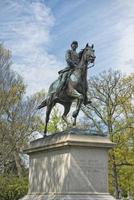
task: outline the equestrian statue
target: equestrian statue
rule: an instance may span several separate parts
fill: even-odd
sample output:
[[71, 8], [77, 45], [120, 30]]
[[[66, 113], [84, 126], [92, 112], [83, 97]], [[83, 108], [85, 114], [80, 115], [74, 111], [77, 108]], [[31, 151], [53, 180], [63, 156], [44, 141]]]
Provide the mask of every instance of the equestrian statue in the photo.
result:
[[94, 47], [94, 45], [89, 46], [87, 42], [86, 47], [83, 49], [78, 53], [77, 54], [76, 50], [78, 46], [78, 42], [77, 41], [73, 41], [71, 45], [71, 49], [67, 50], [65, 57], [67, 63], [67, 67], [64, 69], [58, 72], [59, 76], [57, 80], [55, 81], [50, 85], [46, 99], [38, 106], [38, 110], [44, 107], [46, 107], [46, 116], [45, 123], [44, 136], [46, 135], [47, 131], [47, 126], [49, 121], [49, 117], [52, 109], [55, 105], [57, 103], [59, 103], [64, 106], [64, 112], [62, 116], [63, 120], [68, 124], [69, 124], [67, 120], [67, 114], [69, 113], [72, 103], [72, 102], [77, 101], [76, 109], [73, 113], [72, 116], [74, 120], [73, 121], [73, 126], [77, 125], [76, 124], [76, 120], [80, 110], [82, 103], [86, 105], [91, 103], [87, 96], [88, 85], [87, 81], [87, 77], [88, 65], [92, 62], [94, 66], [95, 57], [96, 59], [94, 52], [95, 52]]

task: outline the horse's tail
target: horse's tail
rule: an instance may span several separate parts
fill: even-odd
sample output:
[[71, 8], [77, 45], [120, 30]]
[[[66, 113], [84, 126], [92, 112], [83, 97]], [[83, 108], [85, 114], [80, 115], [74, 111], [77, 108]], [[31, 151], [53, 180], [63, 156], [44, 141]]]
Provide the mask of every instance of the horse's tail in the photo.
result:
[[47, 106], [47, 99], [46, 99], [36, 108], [39, 109], [40, 109], [46, 106]]

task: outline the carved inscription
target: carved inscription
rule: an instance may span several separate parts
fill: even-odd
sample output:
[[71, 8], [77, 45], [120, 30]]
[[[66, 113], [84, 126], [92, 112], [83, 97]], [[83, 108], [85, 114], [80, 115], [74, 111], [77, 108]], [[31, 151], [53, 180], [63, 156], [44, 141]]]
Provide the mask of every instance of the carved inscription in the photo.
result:
[[[88, 160], [80, 159], [77, 163], [90, 182], [92, 182], [95, 187], [96, 189], [96, 187], [100, 190], [107, 190], [107, 172], [106, 163], [102, 162], [104, 161], [93, 159], [95, 160]], [[99, 189], [100, 188], [102, 189]]]

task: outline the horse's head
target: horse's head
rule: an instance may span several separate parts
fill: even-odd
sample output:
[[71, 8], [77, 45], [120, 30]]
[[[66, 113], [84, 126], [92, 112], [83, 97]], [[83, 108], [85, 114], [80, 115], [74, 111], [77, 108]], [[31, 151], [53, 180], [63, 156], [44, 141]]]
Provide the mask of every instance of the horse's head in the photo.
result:
[[84, 61], [85, 62], [89, 64], [89, 63], [93, 63], [94, 62], [96, 57], [94, 52], [95, 52], [93, 43], [91, 47], [90, 45], [89, 47], [88, 42], [86, 46], [82, 51], [83, 51], [82, 54]]

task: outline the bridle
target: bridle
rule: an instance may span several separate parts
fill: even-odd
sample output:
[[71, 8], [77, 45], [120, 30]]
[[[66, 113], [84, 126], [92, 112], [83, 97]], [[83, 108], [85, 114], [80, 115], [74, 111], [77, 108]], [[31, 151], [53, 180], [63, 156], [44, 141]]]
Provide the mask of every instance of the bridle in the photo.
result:
[[91, 68], [95, 66], [95, 65], [94, 61], [93, 64], [91, 66], [87, 67], [87, 69]]

